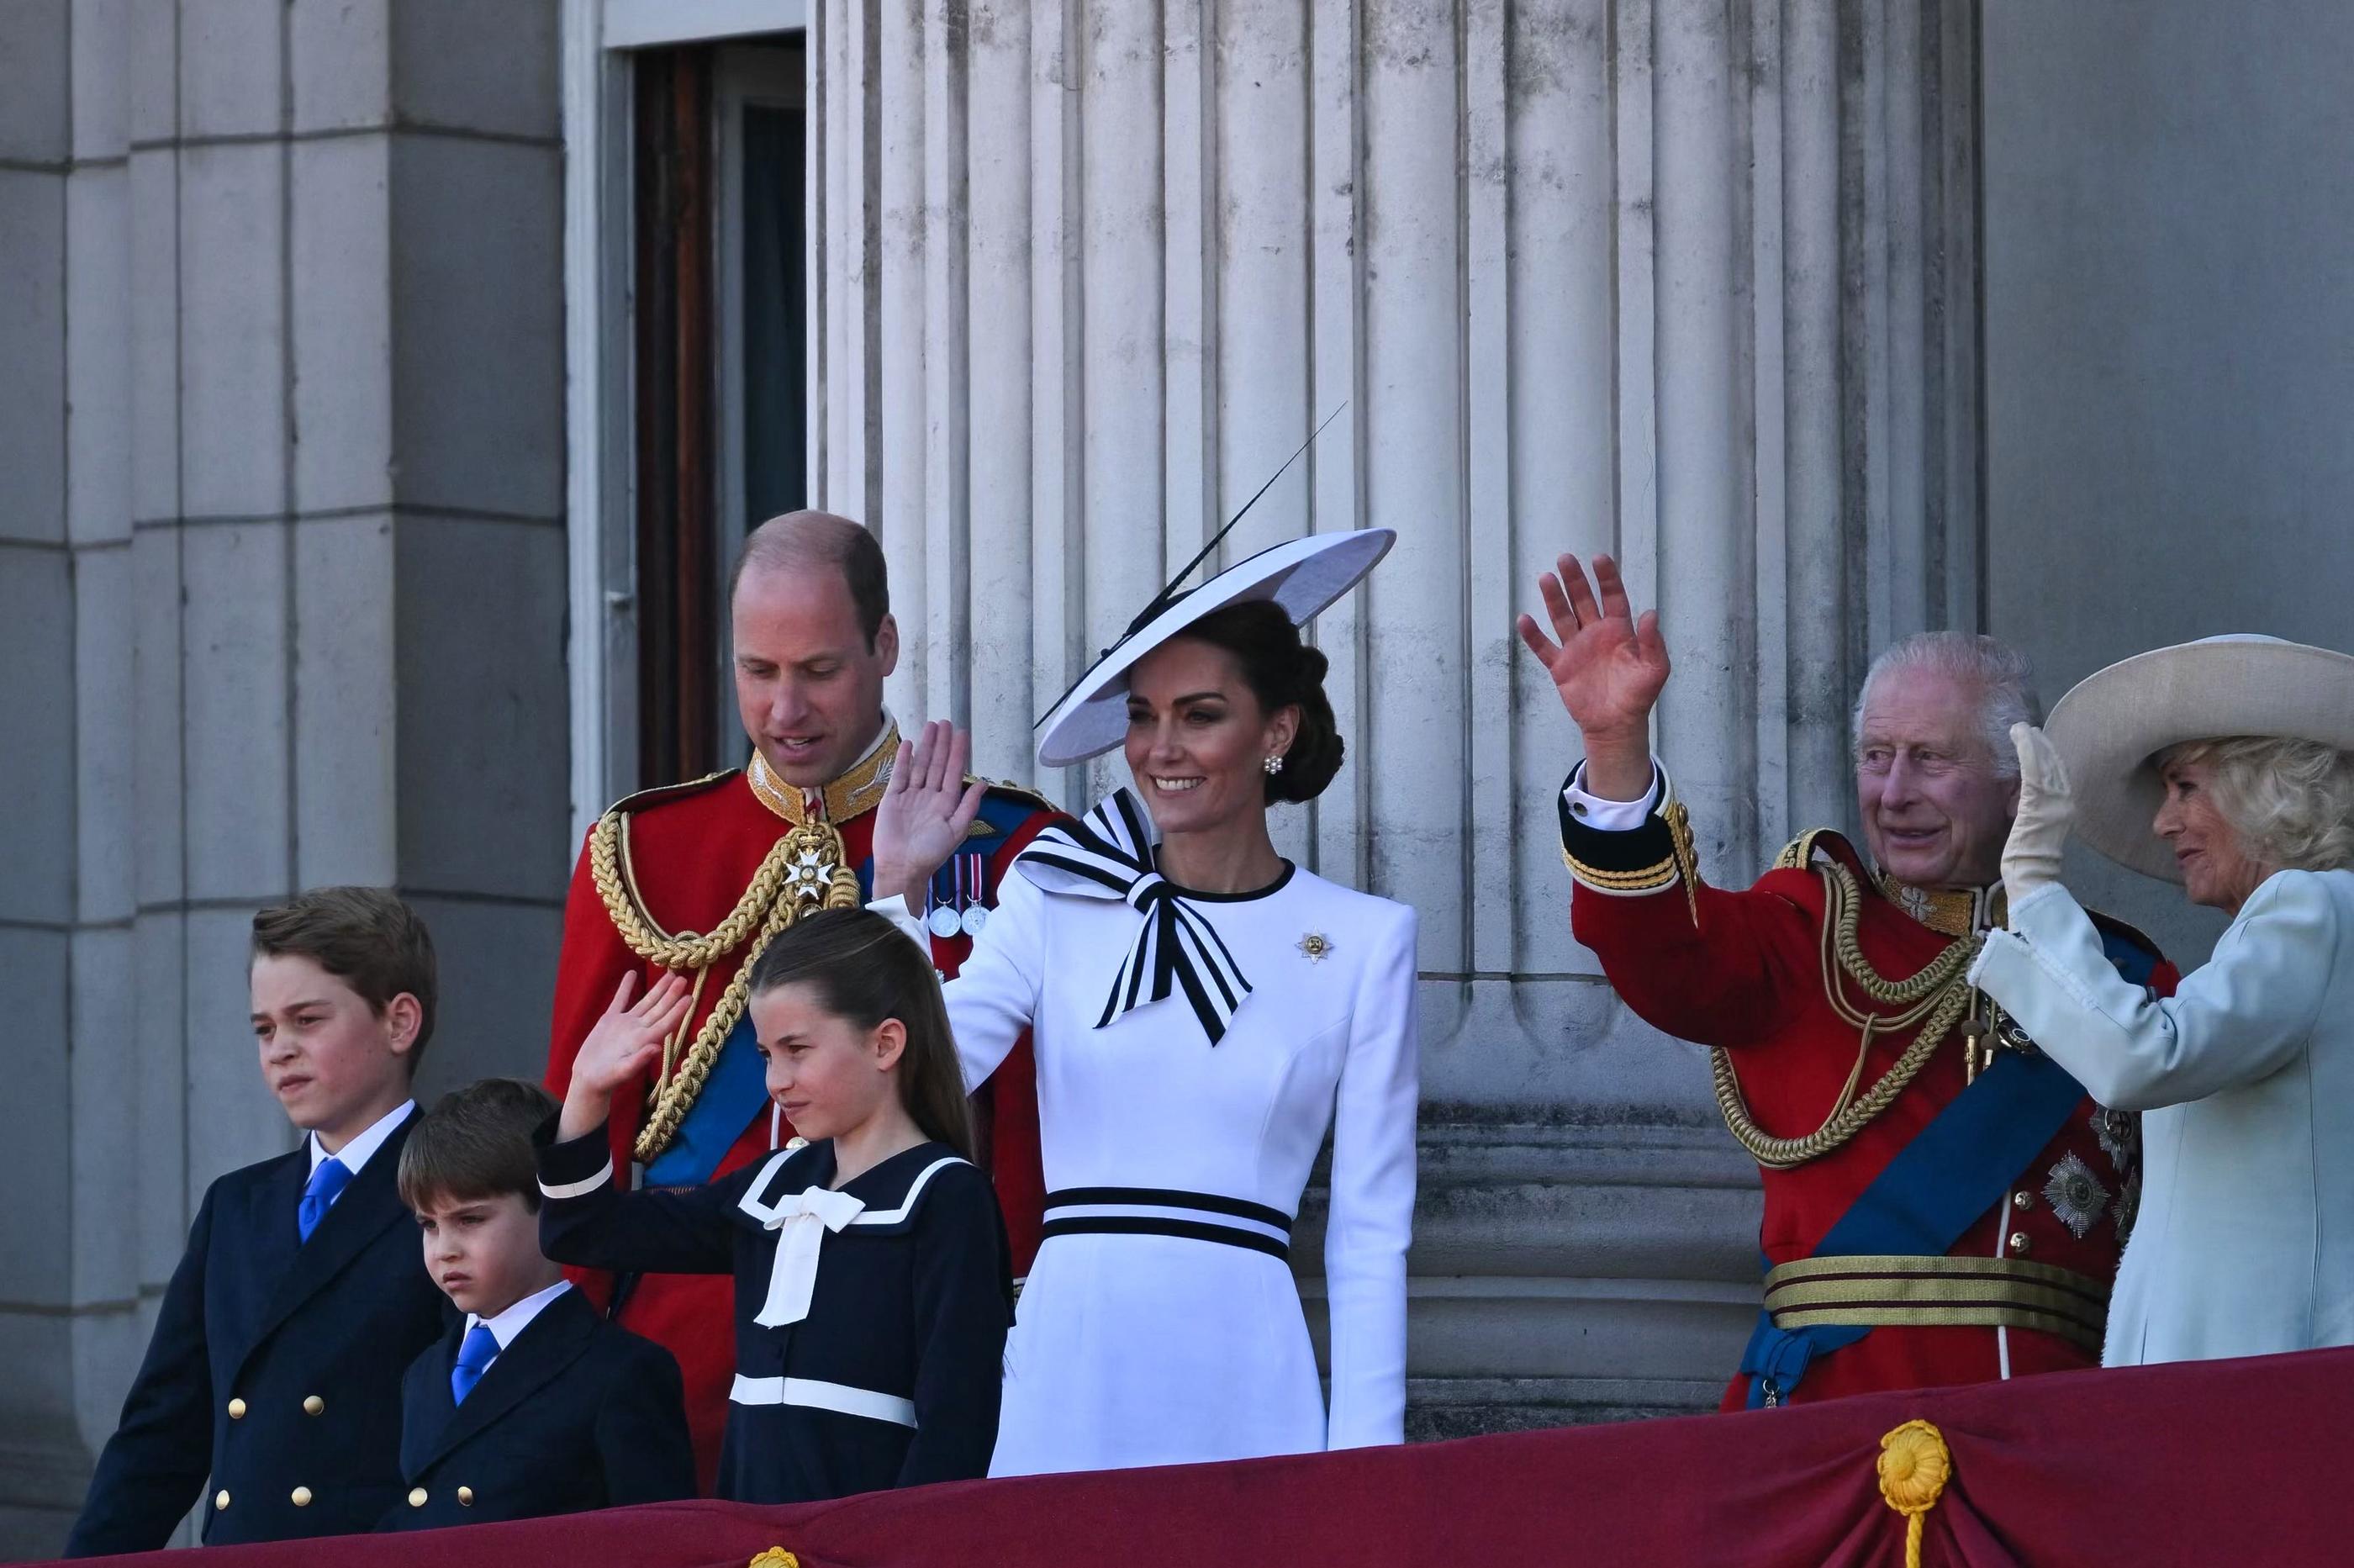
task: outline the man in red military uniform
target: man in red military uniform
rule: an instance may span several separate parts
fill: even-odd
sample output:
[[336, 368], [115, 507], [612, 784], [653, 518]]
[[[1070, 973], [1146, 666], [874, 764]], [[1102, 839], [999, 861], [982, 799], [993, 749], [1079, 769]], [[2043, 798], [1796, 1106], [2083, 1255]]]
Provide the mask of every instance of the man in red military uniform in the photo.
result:
[[[1599, 599], [1573, 556], [1540, 585], [1558, 643], [1525, 616], [1521, 635], [1550, 673], [1586, 747], [1560, 800], [1564, 852], [1574, 878], [1573, 925], [1628, 1007], [1662, 1032], [1711, 1046], [1719, 1108], [1763, 1171], [1764, 1308], [1723, 1407], [1774, 1405], [1861, 1392], [1965, 1383], [2098, 1364], [2109, 1285], [2139, 1195], [2138, 1118], [2100, 1107], [1967, 981], [1982, 931], [2002, 921], [1999, 857], [2019, 793], [2012, 752], [1996, 741], [2034, 708], [2024, 657], [1987, 637], [1928, 633], [1883, 652], [1867, 677], [1855, 724], [1858, 798], [1871, 863], [1834, 832], [1803, 835], [1748, 892], [1723, 892], [1700, 880], [1683, 808], [1649, 749], [1649, 715], [1670, 671], [1654, 612], [1636, 622], [1614, 563], [1596, 560]], [[2168, 992], [2177, 976], [2145, 937], [2106, 923], [2108, 955], [2128, 979]]]
[[[769, 1101], [746, 1008], [745, 982], [755, 957], [776, 932], [812, 908], [863, 906], [870, 895], [872, 824], [900, 743], [881, 696], [898, 652], [884, 558], [871, 534], [848, 519], [804, 512], [769, 521], [749, 538], [731, 594], [733, 663], [740, 715], [755, 752], [746, 768], [630, 797], [607, 811], [588, 836], [571, 883], [556, 994], [546, 1083], [561, 1097], [578, 1046], [629, 975], [641, 993], [663, 971], [695, 982], [689, 1013], [643, 1093], [617, 1096], [610, 1129], [617, 1171], [639, 1162], [647, 1186], [694, 1186], [740, 1168], [793, 1136]], [[680, 1362], [704, 1489], [714, 1476], [733, 1369], [731, 1282], [727, 1277], [649, 1275], [620, 1279], [576, 1275], [628, 1328], [665, 1346]], [[1011, 859], [1057, 814], [1039, 797], [1009, 787], [989, 787], [961, 853], [941, 869], [928, 899], [935, 965], [952, 975], [985, 916]], [[1044, 1191], [1038, 1151], [1034, 1065], [1026, 1042], [983, 1088], [978, 1107], [1020, 1277], [1036, 1247]]]

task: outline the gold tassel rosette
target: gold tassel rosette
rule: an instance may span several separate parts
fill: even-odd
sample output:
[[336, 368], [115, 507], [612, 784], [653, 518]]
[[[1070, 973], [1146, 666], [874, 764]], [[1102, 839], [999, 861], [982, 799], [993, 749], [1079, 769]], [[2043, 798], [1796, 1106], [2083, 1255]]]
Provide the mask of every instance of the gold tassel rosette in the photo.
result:
[[1876, 1466], [1880, 1491], [1885, 1503], [1906, 1519], [1905, 1568], [1920, 1568], [1925, 1516], [1936, 1505], [1952, 1474], [1951, 1455], [1938, 1428], [1925, 1420], [1914, 1419], [1883, 1436]]
[[[860, 885], [839, 831], [823, 815], [807, 815], [775, 842], [734, 908], [710, 933], [667, 932], [652, 917], [636, 885], [631, 864], [628, 814], [615, 809], [601, 817], [591, 837], [591, 872], [597, 890], [616, 929], [633, 953], [663, 970], [693, 976], [694, 998], [677, 1037], [665, 1043], [661, 1070], [648, 1097], [648, 1116], [633, 1147], [637, 1160], [650, 1163], [668, 1147], [704, 1086], [716, 1056], [745, 1010], [752, 969], [769, 942], [803, 915], [818, 908], [856, 908], [863, 903]], [[748, 951], [691, 1044], [685, 1043], [710, 969], [749, 943]]]

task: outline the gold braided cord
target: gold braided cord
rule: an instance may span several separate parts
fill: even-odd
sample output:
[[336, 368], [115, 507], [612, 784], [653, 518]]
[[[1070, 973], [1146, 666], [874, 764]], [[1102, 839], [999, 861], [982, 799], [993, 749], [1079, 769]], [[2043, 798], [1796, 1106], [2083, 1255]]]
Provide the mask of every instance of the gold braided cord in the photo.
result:
[[616, 929], [634, 953], [658, 967], [677, 971], [705, 968], [738, 948], [761, 924], [786, 878], [792, 835], [782, 837], [771, 847], [733, 909], [708, 934], [669, 936], [654, 924], [628, 887], [621, 867], [628, 833], [626, 816], [610, 810], [599, 819], [590, 841], [592, 879]]
[[710, 968], [750, 942], [731, 979], [682, 1057], [676, 1042], [665, 1042], [663, 1072], [649, 1097], [649, 1116], [633, 1146], [637, 1160], [649, 1163], [668, 1147], [700, 1093], [726, 1041], [745, 1012], [752, 968], [771, 940], [809, 908], [855, 908], [862, 903], [859, 884], [837, 830], [825, 821], [804, 821], [773, 843], [733, 910], [707, 934], [664, 932], [637, 894], [630, 867], [628, 818], [617, 809], [601, 817], [589, 841], [592, 880], [617, 931], [632, 952], [660, 969], [694, 975], [696, 1002]]
[[[1968, 1009], [1971, 991], [1964, 978], [1983, 940], [1977, 937], [1954, 942], [1924, 969], [1903, 980], [1889, 980], [1862, 956], [1858, 939], [1861, 894], [1852, 872], [1834, 861], [1816, 866], [1825, 882], [1826, 898], [1822, 956], [1824, 991], [1837, 1014], [1861, 1032], [1856, 1064], [1830, 1113], [1814, 1132], [1800, 1139], [1776, 1138], [1758, 1127], [1741, 1092], [1729, 1053], [1721, 1047], [1711, 1050], [1713, 1084], [1720, 1110], [1734, 1137], [1760, 1165], [1771, 1169], [1789, 1169], [1837, 1150], [1879, 1115], [1909, 1086]], [[1903, 1054], [1868, 1090], [1857, 1095], [1862, 1069], [1875, 1035], [1918, 1027]], [[1870, 1001], [1902, 1009], [1884, 1017], [1858, 1007], [1845, 994], [1850, 982]]]
[[651, 1112], [634, 1144], [634, 1153], [640, 1163], [650, 1163], [670, 1145], [702, 1090], [717, 1056], [745, 1011], [753, 969], [770, 941], [812, 908], [848, 909], [863, 906], [857, 874], [841, 863], [840, 838], [826, 823], [811, 822], [797, 830], [785, 842], [797, 843], [805, 834], [822, 833], [834, 837], [834, 868], [822, 900], [813, 902], [789, 889], [779, 897], [675, 1073], [662, 1080], [651, 1099]]

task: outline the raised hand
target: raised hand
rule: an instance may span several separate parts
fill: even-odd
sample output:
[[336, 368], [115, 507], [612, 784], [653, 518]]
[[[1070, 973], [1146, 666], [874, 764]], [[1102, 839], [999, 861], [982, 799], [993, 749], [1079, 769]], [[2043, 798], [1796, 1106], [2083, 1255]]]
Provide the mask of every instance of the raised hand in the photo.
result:
[[910, 911], [921, 918], [922, 892], [937, 870], [962, 846], [985, 794], [984, 783], [965, 784], [970, 737], [946, 721], [932, 721], [911, 741], [903, 741], [883, 799], [877, 808], [873, 840], [875, 896], [907, 895]]
[[632, 1004], [638, 976], [625, 973], [610, 1005], [576, 1053], [559, 1125], [559, 1136], [567, 1139], [582, 1136], [605, 1121], [613, 1095], [654, 1065], [664, 1041], [675, 1034], [688, 1014], [693, 991], [684, 977], [666, 973]]
[[1617, 564], [1606, 555], [1594, 558], [1596, 592], [1575, 556], [1564, 554], [1558, 560], [1558, 571], [1542, 576], [1539, 588], [1554, 632], [1550, 639], [1531, 615], [1518, 618], [1519, 635], [1553, 678], [1566, 711], [1580, 728], [1587, 756], [1586, 788], [1606, 799], [1638, 799], [1649, 787], [1649, 729], [1650, 714], [1671, 671], [1654, 610], [1634, 618]]
[[2041, 729], [2023, 722], [2012, 726], [2009, 734], [2019, 758], [2020, 791], [2018, 807], [2001, 858], [2001, 878], [2013, 906], [2030, 892], [2061, 878], [2064, 846], [2073, 824], [2075, 808], [2072, 789], [2059, 750]]

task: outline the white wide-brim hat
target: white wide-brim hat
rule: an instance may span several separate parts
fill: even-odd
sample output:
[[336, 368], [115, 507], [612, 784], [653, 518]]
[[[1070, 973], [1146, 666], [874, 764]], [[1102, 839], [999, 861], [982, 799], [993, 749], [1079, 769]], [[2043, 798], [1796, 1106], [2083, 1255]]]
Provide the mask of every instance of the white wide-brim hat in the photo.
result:
[[2151, 829], [2165, 791], [2153, 760], [2158, 753], [2183, 742], [2240, 736], [2296, 738], [2354, 751], [2354, 656], [2262, 635], [2234, 633], [2158, 649], [2112, 664], [2078, 683], [2053, 707], [2046, 728], [2064, 764], [2077, 804], [2075, 830], [2093, 848], [2128, 868], [2168, 882], [2185, 880], [2172, 851]]
[[1373, 528], [1297, 538], [1254, 555], [1142, 618], [1091, 667], [1041, 722], [1037, 760], [1047, 767], [1079, 763], [1120, 745], [1128, 730], [1126, 694], [1131, 668], [1142, 658], [1213, 612], [1249, 599], [1273, 600], [1287, 612], [1295, 625], [1303, 625], [1356, 585], [1389, 550], [1396, 536], [1391, 528]]

